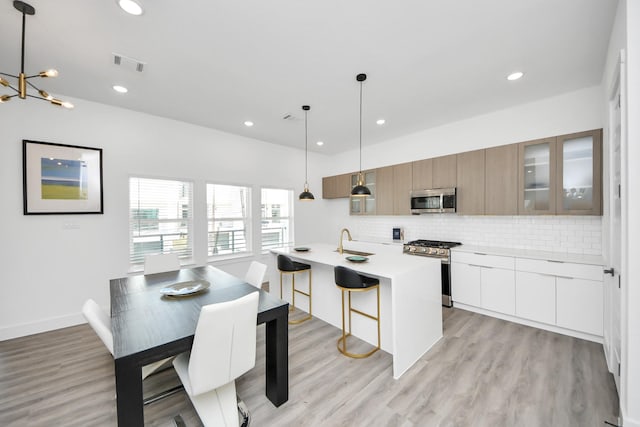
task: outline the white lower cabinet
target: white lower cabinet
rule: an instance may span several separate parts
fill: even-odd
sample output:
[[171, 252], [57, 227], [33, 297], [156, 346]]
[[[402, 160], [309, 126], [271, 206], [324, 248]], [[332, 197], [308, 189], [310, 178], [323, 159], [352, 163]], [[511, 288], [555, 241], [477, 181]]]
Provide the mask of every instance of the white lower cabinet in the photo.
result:
[[452, 298], [454, 302], [480, 307], [481, 303], [480, 269], [478, 266], [454, 262], [452, 265], [452, 270], [451, 274], [452, 278]]
[[481, 270], [481, 296], [482, 308], [502, 313], [513, 315], [515, 314], [516, 301], [515, 296], [515, 274], [513, 270], [508, 270], [496, 268], [489, 268], [483, 267]]
[[451, 268], [452, 290], [452, 300], [456, 303], [479, 308], [496, 313], [514, 316], [514, 320], [521, 319], [539, 323], [542, 328], [546, 325], [600, 337], [603, 335], [603, 274], [601, 265], [577, 263], [543, 259], [512, 257], [474, 252], [465, 252], [453, 251]]
[[465, 304], [507, 314], [513, 315], [515, 311], [515, 296], [514, 257], [508, 257], [488, 255], [479, 253], [455, 254], [455, 260], [452, 264], [452, 298], [454, 302]]
[[596, 335], [603, 335], [603, 281], [597, 281], [571, 278], [557, 277], [556, 282], [557, 308], [557, 325], [563, 327]]
[[556, 323], [556, 278], [553, 276], [527, 272], [516, 272], [516, 307], [515, 314], [519, 317], [552, 325]]

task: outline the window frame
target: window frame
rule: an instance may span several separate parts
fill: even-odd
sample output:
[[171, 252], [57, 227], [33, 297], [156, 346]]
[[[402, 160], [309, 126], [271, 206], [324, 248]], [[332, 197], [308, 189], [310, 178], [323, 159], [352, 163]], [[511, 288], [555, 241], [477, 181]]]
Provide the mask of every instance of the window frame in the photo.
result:
[[[139, 175], [129, 175], [127, 180], [128, 188], [128, 228], [129, 233], [128, 240], [129, 248], [128, 263], [130, 272], [138, 272], [144, 270], [144, 256], [156, 253], [178, 253], [181, 266], [193, 264], [196, 256], [195, 237], [195, 196], [196, 184], [193, 179], [180, 178], [174, 177]], [[189, 191], [187, 197], [187, 217], [184, 217], [185, 209], [185, 204], [181, 202], [182, 198], [178, 197], [176, 206], [179, 206], [180, 217], [176, 217], [175, 219], [145, 218], [144, 222], [148, 224], [154, 222], [159, 226], [164, 223], [167, 224], [178, 223], [178, 230], [180, 227], [179, 223], [186, 223], [186, 250], [174, 251], [150, 252], [142, 251], [141, 258], [137, 263], [134, 256], [134, 238], [143, 236], [135, 236], [135, 219], [133, 215], [134, 207], [132, 203], [132, 180], [167, 181], [189, 186]], [[154, 209], [159, 211], [162, 207], [156, 207], [152, 208], [143, 208], [150, 210]], [[174, 233], [158, 233], [157, 236], [161, 236]], [[138, 202], [141, 200], [138, 194]], [[139, 203], [136, 209], [140, 209]]]
[[[253, 247], [254, 238], [253, 231], [253, 202], [252, 198], [253, 190], [252, 186], [244, 184], [226, 183], [207, 181], [205, 184], [205, 210], [206, 232], [205, 230], [207, 244], [206, 245], [206, 257], [209, 262], [233, 258], [252, 256], [254, 252]], [[209, 235], [209, 226], [212, 221], [225, 221], [223, 220], [234, 221], [243, 220], [245, 227], [245, 242], [246, 240], [245, 250], [236, 252], [219, 254], [210, 254]], [[222, 186], [242, 188], [248, 192], [245, 196], [246, 208], [246, 216], [242, 218], [225, 217], [217, 219], [209, 216], [209, 186]]]
[[[272, 248], [280, 247], [293, 246], [295, 241], [294, 226], [294, 207], [295, 205], [294, 190], [290, 188], [275, 187], [269, 186], [260, 187], [260, 250], [262, 254], [267, 254]], [[263, 190], [271, 190], [286, 191], [288, 194], [288, 216], [280, 216], [282, 215], [267, 217], [265, 214], [266, 207], [263, 201]], [[283, 239], [275, 244], [269, 244], [265, 247], [264, 230], [264, 220], [273, 220], [274, 219], [281, 221], [287, 220], [288, 225], [288, 237], [287, 242]]]

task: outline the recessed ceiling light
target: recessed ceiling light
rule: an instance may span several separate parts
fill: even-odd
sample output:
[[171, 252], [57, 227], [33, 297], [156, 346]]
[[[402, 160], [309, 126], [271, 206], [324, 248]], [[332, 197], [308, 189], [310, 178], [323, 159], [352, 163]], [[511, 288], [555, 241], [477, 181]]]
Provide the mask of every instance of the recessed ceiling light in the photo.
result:
[[317, 140], [316, 145], [321, 146], [325, 145], [324, 144], [324, 142], [322, 141], [318, 141]]
[[522, 72], [515, 72], [507, 76], [507, 79], [511, 81], [517, 80], [523, 77], [524, 73]]
[[138, 16], [142, 14], [143, 10], [141, 6], [136, 2], [132, 0], [117, 0], [118, 6], [126, 12], [130, 14]]
[[251, 121], [246, 121], [245, 120], [244, 125], [248, 127], [251, 127], [255, 124]]
[[121, 93], [127, 93], [128, 91], [128, 89], [126, 87], [118, 85], [115, 85], [112, 87], [116, 92]]
[[385, 119], [379, 119], [375, 122], [379, 125], [381, 125], [385, 124], [386, 120], [385, 122]]

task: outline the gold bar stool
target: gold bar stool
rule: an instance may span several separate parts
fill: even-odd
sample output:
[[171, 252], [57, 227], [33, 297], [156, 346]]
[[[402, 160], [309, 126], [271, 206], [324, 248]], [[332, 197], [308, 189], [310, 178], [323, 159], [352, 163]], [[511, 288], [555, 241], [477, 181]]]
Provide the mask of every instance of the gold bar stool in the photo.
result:
[[[310, 265], [294, 261], [290, 258], [284, 255], [278, 255], [277, 261], [278, 263], [278, 269], [280, 272], [280, 298], [282, 298], [282, 284], [283, 274], [291, 274], [292, 278], [292, 303], [289, 308], [290, 313], [295, 310], [295, 295], [298, 293], [307, 296], [309, 301], [309, 308], [308, 315], [300, 319], [294, 320], [289, 320], [288, 323], [293, 325], [301, 323], [312, 318], [312, 271]], [[308, 271], [308, 293], [295, 288], [295, 274], [303, 271]]]
[[[364, 276], [351, 269], [337, 265], [334, 269], [335, 280], [337, 287], [341, 290], [342, 298], [342, 337], [337, 340], [337, 347], [340, 352], [348, 357], [357, 358], [364, 358], [368, 357], [380, 349], [380, 299], [379, 280], [375, 278]], [[377, 347], [366, 353], [352, 353], [348, 351], [346, 341], [347, 337], [351, 336], [351, 326], [352, 312], [356, 313], [376, 321], [377, 325]], [[377, 290], [377, 315], [374, 316], [351, 307], [351, 292], [365, 292], [373, 289]], [[348, 292], [349, 329], [348, 334], [345, 329], [345, 308], [344, 297], [345, 292]]]

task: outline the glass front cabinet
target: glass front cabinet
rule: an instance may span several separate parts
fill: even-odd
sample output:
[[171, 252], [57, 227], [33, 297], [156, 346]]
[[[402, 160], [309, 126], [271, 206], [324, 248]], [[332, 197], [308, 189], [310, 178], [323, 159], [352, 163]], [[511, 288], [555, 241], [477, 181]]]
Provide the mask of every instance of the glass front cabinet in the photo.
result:
[[[350, 196], [350, 215], [376, 215], [376, 202], [375, 198], [376, 190], [376, 174], [374, 169], [370, 171], [362, 171], [365, 183], [365, 185], [371, 190], [371, 195], [367, 196]], [[356, 173], [351, 175], [351, 188], [353, 188], [357, 185], [358, 173]]]
[[556, 155], [559, 160], [557, 167], [558, 190], [556, 194], [556, 213], [561, 214], [602, 215], [602, 130], [594, 130], [557, 137], [556, 148]]
[[523, 214], [560, 214], [601, 215], [602, 210], [601, 175], [602, 133], [600, 129], [584, 132], [522, 143], [519, 146], [520, 191], [518, 213]]

